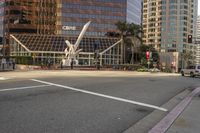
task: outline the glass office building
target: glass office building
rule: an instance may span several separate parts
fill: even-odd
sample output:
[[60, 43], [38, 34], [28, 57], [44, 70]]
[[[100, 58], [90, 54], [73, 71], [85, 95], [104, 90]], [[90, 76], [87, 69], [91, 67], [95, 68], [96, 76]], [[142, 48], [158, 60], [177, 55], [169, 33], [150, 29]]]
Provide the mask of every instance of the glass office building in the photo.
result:
[[[60, 39], [60, 36], [73, 37], [77, 37], [85, 24], [89, 21], [92, 21], [84, 36], [88, 36], [88, 42], [90, 42], [90, 48], [95, 45], [95, 41], [90, 37], [103, 38], [107, 32], [112, 32], [117, 31], [115, 24], [119, 21], [126, 21], [130, 23], [141, 24], [141, 0], [0, 0], [0, 11], [1, 19], [0, 19], [2, 31], [0, 33], [8, 35], [7, 40], [5, 44], [15, 45], [15, 43], [18, 43], [19, 49], [10, 49], [11, 55], [16, 56], [27, 56], [27, 54], [19, 54], [24, 52], [20, 47], [26, 44], [31, 44], [31, 47], [35, 42], [35, 47], [39, 47], [44, 44], [53, 45], [52, 47], [61, 47], [56, 44], [64, 46], [65, 43], [63, 39]], [[104, 43], [108, 43], [110, 47], [106, 49], [101, 51], [102, 56], [101, 59], [105, 59], [105, 62], [111, 64], [121, 63], [121, 54], [119, 46], [120, 44], [120, 39], [116, 42], [111, 41], [108, 39], [100, 39], [102, 40], [100, 45], [108, 45]], [[88, 59], [93, 57], [94, 48], [92, 54], [89, 48], [87, 54], [87, 49], [82, 53], [83, 57]], [[28, 56], [35, 56], [31, 50], [27, 49], [29, 52]], [[60, 53], [57, 51], [51, 51], [50, 49], [50, 53]], [[62, 50], [60, 54], [65, 54]], [[28, 42], [23, 42], [24, 40], [28, 40]], [[57, 43], [51, 42], [51, 43], [48, 41], [54, 41]], [[37, 58], [40, 58], [39, 53]], [[117, 61], [112, 60], [115, 58]], [[28, 39], [29, 36], [32, 39]], [[42, 53], [44, 51], [38, 51]]]
[[127, 11], [126, 15], [127, 13], [126, 21], [129, 23], [134, 23], [140, 25], [141, 25], [142, 17], [142, 0], [127, 0]]
[[92, 22], [88, 31], [86, 35], [95, 36], [103, 36], [109, 31], [116, 31], [115, 23], [119, 21], [126, 21], [132, 23], [141, 24], [141, 1], [143, 0], [81, 0], [77, 1], [71, 0], [0, 0], [0, 16], [1, 30], [0, 35], [3, 31], [7, 34], [14, 33], [24, 33], [47, 34], [55, 34], [74, 35], [78, 35], [82, 27], [86, 22], [90, 21]]
[[[61, 7], [60, 5], [61, 22], [59, 22], [58, 29], [57, 28], [58, 33], [62, 34], [71, 35], [79, 34], [80, 30], [80, 26], [81, 28], [86, 22], [90, 20], [92, 22], [88, 32], [87, 31], [87, 35], [94, 36], [103, 36], [109, 31], [116, 31], [116, 28], [115, 23], [119, 21], [126, 21], [130, 23], [142, 24], [141, 23], [141, 10], [142, 6], [141, 1], [143, 0], [79, 0], [79, 2], [71, 0], [62, 0]], [[73, 29], [74, 30], [65, 30], [65, 26], [66, 27]]]

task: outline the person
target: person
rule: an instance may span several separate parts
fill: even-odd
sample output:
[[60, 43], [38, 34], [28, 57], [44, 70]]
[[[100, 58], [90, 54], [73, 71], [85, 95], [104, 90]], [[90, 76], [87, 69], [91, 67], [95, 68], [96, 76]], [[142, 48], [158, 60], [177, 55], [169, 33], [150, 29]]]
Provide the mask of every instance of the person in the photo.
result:
[[50, 69], [51, 65], [51, 61], [49, 57], [48, 58], [47, 62], [48, 64], [48, 69]]
[[73, 69], [73, 57], [71, 60], [70, 66], [71, 64], [71, 69]]
[[63, 62], [61, 60], [61, 69], [63, 69]]
[[14, 71], [15, 68], [15, 60], [12, 61], [13, 69]]

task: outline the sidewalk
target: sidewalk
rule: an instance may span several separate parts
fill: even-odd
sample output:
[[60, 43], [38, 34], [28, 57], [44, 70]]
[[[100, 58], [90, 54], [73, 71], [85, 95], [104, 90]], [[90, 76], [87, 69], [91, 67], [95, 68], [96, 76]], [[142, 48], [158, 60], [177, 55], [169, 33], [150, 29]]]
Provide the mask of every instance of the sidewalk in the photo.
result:
[[166, 133], [199, 133], [200, 131], [200, 97], [198, 96], [199, 94], [193, 98], [191, 102], [180, 115], [175, 121], [172, 125], [168, 130]]
[[197, 87], [189, 94], [177, 105], [171, 110], [167, 113], [165, 117], [156, 124], [148, 133], [199, 133], [200, 129], [199, 122], [200, 124], [200, 114], [199, 116], [200, 108], [200, 96], [199, 98], [200, 92], [200, 87]]

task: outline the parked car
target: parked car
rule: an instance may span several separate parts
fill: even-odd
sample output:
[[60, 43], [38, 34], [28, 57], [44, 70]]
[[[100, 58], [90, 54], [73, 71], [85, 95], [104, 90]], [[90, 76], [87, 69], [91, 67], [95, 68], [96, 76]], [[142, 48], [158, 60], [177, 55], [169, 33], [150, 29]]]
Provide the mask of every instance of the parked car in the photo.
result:
[[192, 77], [199, 76], [200, 76], [200, 64], [197, 65], [189, 66], [185, 69], [181, 69], [181, 75], [183, 76], [188, 75]]

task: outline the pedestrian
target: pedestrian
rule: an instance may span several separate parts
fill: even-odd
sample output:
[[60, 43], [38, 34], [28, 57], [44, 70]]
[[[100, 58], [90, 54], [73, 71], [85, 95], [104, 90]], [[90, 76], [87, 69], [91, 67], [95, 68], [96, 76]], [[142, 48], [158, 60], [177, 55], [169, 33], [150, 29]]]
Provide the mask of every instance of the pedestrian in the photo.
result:
[[12, 63], [13, 67], [13, 71], [15, 68], [15, 61], [13, 59]]
[[71, 64], [70, 62], [71, 68], [72, 70], [73, 68], [73, 59], [71, 59]]
[[61, 60], [61, 69], [63, 69], [63, 62]]

